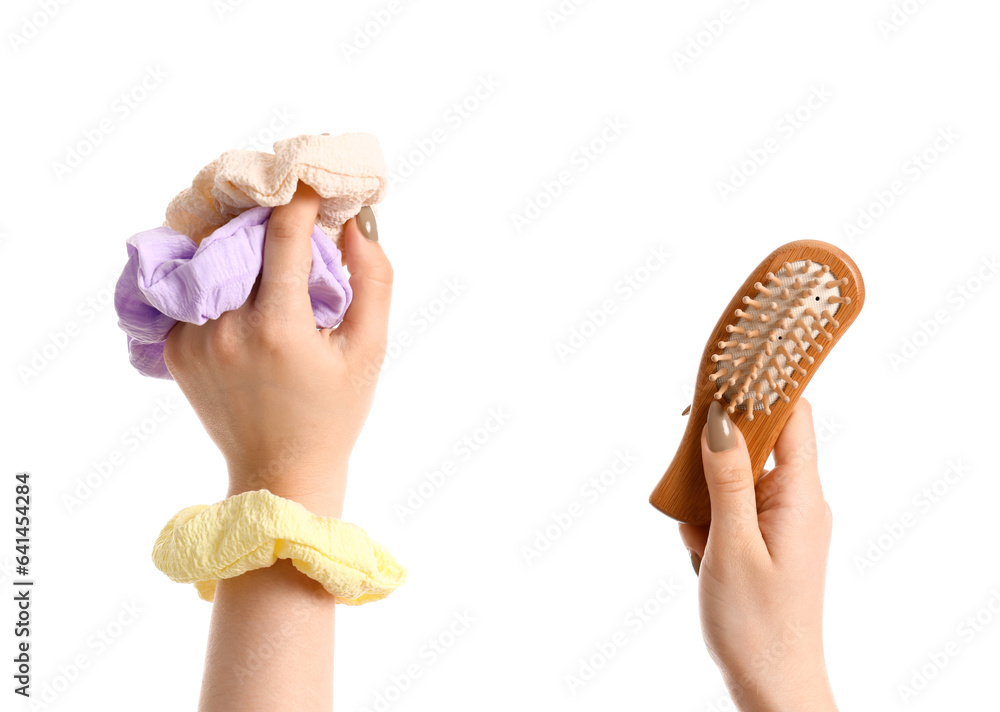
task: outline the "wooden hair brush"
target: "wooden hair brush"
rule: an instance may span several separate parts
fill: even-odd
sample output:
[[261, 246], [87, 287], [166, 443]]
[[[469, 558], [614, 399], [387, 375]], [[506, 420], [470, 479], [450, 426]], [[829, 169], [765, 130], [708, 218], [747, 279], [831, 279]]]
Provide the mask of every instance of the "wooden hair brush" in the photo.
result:
[[710, 501], [702, 465], [700, 438], [711, 401], [719, 400], [747, 441], [755, 484], [793, 407], [819, 366], [860, 312], [864, 301], [864, 284], [857, 266], [843, 251], [822, 241], [796, 241], [778, 248], [760, 263], [733, 298], [708, 340], [698, 371], [687, 427], [671, 464], [649, 498], [654, 507], [678, 521], [704, 525], [710, 522]]

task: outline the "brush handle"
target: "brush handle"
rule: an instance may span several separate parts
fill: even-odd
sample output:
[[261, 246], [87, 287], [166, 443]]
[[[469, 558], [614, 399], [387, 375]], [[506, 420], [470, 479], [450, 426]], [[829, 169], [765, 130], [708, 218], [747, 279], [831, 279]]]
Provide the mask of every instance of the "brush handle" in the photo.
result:
[[748, 446], [755, 484], [759, 478], [777, 439], [794, 406], [818, 368], [854, 320], [863, 306], [865, 291], [861, 273], [848, 255], [836, 247], [820, 241], [805, 240], [789, 243], [777, 249], [761, 262], [733, 298], [723, 313], [706, 345], [697, 373], [694, 396], [686, 429], [672, 462], [650, 496], [650, 503], [662, 512], [679, 521], [702, 525], [709, 524], [711, 517], [710, 501], [702, 466], [701, 435], [717, 386], [707, 377], [717, 369], [711, 358], [719, 342], [729, 337], [725, 326], [736, 323], [735, 310], [743, 305], [742, 298], [755, 292], [753, 285], [757, 282], [765, 282], [768, 272], [778, 272], [785, 262], [794, 263], [806, 259], [828, 267], [837, 278], [848, 277], [849, 283], [841, 288], [841, 294], [851, 299], [850, 304], [842, 304], [836, 312], [836, 320], [841, 325], [831, 331], [832, 338], [824, 342], [822, 352], [810, 351], [815, 361], [811, 364], [800, 363], [807, 373], [797, 377], [799, 386], [788, 390], [789, 402], [776, 401], [769, 416], [755, 416], [753, 420], [746, 420], [747, 411], [738, 408], [730, 417], [743, 434]]

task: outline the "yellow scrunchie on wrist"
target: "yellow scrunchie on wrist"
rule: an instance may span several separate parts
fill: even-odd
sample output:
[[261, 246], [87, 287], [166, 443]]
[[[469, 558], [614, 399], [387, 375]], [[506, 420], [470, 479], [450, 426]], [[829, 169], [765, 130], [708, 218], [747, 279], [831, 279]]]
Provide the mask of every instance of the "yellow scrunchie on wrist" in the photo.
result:
[[374, 541], [358, 526], [335, 518], [316, 516], [299, 503], [280, 497], [264, 489], [239, 494], [212, 505], [195, 505], [182, 510], [166, 524], [153, 547], [153, 560], [157, 568], [174, 581], [195, 584], [200, 598], [213, 602], [217, 580], [238, 576], [248, 571], [270, 566], [280, 558], [289, 558], [298, 570], [322, 584], [338, 603], [357, 605], [384, 598], [404, 582], [407, 572], [383, 546]]

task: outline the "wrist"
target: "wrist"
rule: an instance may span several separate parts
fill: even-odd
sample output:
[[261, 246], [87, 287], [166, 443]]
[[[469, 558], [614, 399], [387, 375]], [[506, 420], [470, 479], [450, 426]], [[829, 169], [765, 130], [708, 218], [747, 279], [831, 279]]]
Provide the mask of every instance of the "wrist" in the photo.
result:
[[250, 491], [265, 489], [275, 495], [301, 504], [308, 510], [314, 514], [325, 517], [341, 518], [343, 509], [344, 493], [331, 491], [307, 491], [299, 489], [287, 489], [281, 486], [269, 485], [247, 486], [231, 482], [226, 497], [232, 497]]
[[838, 712], [825, 667], [817, 670], [784, 676], [778, 681], [756, 681], [745, 678], [741, 681], [730, 678], [727, 682], [733, 700], [740, 712], [797, 712], [805, 709], [815, 712]]
[[307, 510], [319, 516], [341, 518], [346, 491], [347, 468], [345, 464], [331, 467], [315, 468], [288, 463], [282, 466], [280, 472], [277, 468], [265, 466], [261, 467], [230, 466], [227, 498], [246, 492], [265, 489], [275, 495], [302, 504]]

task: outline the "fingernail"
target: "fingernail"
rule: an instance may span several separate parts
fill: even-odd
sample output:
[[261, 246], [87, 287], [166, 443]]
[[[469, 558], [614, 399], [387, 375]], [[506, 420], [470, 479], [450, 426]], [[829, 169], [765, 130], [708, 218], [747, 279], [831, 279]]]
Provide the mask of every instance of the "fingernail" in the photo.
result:
[[696, 574], [700, 576], [700, 571], [701, 557], [696, 553], [692, 550], [689, 550], [690, 555], [692, 564]]
[[364, 206], [360, 211], [356, 217], [356, 221], [359, 229], [364, 237], [369, 240], [374, 242], [378, 242], [378, 234], [376, 221], [374, 213], [369, 206]]
[[707, 442], [709, 449], [713, 452], [721, 452], [730, 450], [737, 445], [736, 429], [727, 412], [717, 401], [713, 401], [710, 406], [707, 421]]

